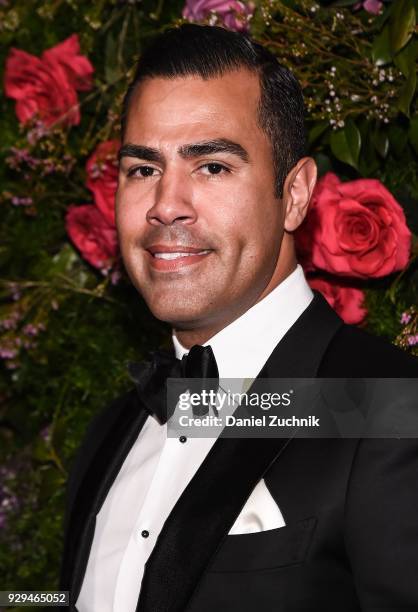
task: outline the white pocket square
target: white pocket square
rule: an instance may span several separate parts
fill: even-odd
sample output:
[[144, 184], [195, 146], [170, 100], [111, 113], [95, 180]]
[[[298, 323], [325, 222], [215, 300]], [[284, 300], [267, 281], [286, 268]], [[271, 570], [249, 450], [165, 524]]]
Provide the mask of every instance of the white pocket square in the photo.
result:
[[285, 526], [285, 522], [279, 508], [267, 488], [263, 478], [257, 484], [231, 529], [228, 535], [235, 535], [249, 533], [253, 533], [277, 528]]

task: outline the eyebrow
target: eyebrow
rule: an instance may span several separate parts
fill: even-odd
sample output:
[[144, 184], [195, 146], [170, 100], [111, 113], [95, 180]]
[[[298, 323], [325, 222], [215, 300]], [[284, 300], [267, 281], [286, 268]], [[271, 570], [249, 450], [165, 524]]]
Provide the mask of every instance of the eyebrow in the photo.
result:
[[118, 153], [118, 159], [120, 162], [123, 157], [133, 157], [153, 162], [162, 162], [163, 160], [161, 153], [157, 149], [145, 146], [132, 144], [127, 143], [121, 147]]
[[184, 158], [192, 158], [219, 153], [229, 153], [235, 155], [248, 164], [249, 158], [247, 151], [239, 144], [227, 139], [212, 139], [214, 140], [205, 141], [192, 144], [188, 144], [184, 145], [179, 148], [179, 154]]
[[[197, 158], [205, 155], [209, 155], [217, 153], [229, 153], [238, 157], [247, 164], [249, 160], [248, 152], [239, 144], [229, 140], [220, 138], [180, 146], [178, 150], [179, 155], [185, 159]], [[120, 148], [118, 155], [119, 162], [124, 157], [133, 157], [152, 162], [163, 163], [163, 157], [158, 149], [141, 145], [137, 145], [128, 143]]]

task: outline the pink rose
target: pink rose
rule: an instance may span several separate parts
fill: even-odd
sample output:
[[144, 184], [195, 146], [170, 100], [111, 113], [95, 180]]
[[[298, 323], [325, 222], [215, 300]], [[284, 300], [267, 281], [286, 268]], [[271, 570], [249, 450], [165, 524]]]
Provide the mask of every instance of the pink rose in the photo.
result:
[[311, 288], [315, 289], [322, 293], [330, 305], [341, 317], [347, 324], [357, 324], [364, 320], [367, 311], [363, 306], [364, 292], [356, 288], [344, 286], [324, 279], [316, 278], [307, 278], [308, 282]]
[[367, 12], [371, 14], [377, 15], [380, 13], [383, 6], [383, 2], [379, 0], [362, 0], [354, 6], [354, 10], [358, 10], [358, 9], [362, 8]]
[[379, 0], [364, 0], [363, 3], [363, 9], [372, 14], [377, 15], [380, 13], [384, 3]]
[[58, 122], [68, 125], [77, 125], [80, 121], [80, 114], [78, 102], [77, 91], [86, 91], [92, 87], [92, 80], [93, 68], [88, 59], [80, 54], [78, 37], [75, 33], [63, 42], [44, 52], [40, 58], [15, 48], [11, 49], [6, 60], [4, 83], [5, 95], [16, 100], [16, 115], [21, 123], [25, 123], [35, 117], [41, 120], [45, 125], [50, 126]]
[[115, 195], [117, 186], [118, 174], [118, 165], [117, 154], [120, 144], [118, 140], [111, 140], [99, 144], [87, 162], [86, 168], [88, 177], [87, 182], [87, 187], [91, 190], [94, 195], [95, 203], [110, 224], [115, 226]]
[[296, 245], [301, 262], [306, 271], [321, 269], [340, 276], [349, 276], [362, 278], [381, 277], [405, 268], [409, 259], [411, 240], [411, 233], [407, 227], [403, 209], [381, 182], [375, 179], [359, 179], [344, 183], [334, 174], [328, 173], [319, 180], [313, 195], [310, 209], [305, 220], [295, 233]]
[[115, 227], [109, 224], [106, 219], [95, 205], [88, 204], [79, 206], [70, 206], [66, 216], [66, 230], [72, 241], [80, 252], [83, 258], [93, 266], [106, 273], [113, 265], [118, 254], [118, 246], [117, 235]]
[[209, 17], [213, 13], [220, 17], [224, 25], [231, 30], [242, 31], [248, 30], [248, 24], [254, 12], [255, 6], [252, 2], [246, 3], [236, 0], [187, 0], [183, 10], [183, 17], [191, 21], [202, 21]]

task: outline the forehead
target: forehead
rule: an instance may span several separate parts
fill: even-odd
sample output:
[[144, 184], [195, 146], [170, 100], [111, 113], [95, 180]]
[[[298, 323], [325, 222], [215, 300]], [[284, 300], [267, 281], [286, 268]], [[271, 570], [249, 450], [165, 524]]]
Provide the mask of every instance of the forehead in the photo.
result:
[[255, 137], [264, 138], [264, 134], [260, 129], [257, 122], [257, 114], [260, 95], [260, 88], [258, 75], [245, 69], [239, 69], [214, 78], [204, 79], [195, 75], [177, 78], [148, 78], [138, 86], [131, 97], [126, 126], [125, 141], [134, 142], [139, 140], [154, 141], [164, 138], [180, 139], [185, 142], [192, 138], [220, 137], [235, 138], [240, 134], [241, 140], [245, 140], [245, 135]]

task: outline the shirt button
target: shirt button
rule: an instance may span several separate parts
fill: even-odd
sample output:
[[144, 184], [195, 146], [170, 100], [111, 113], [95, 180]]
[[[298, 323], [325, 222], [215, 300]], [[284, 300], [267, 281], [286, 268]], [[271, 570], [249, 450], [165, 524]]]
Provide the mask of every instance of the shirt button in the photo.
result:
[[147, 530], [142, 530], [141, 535], [142, 537], [147, 538], [149, 535], [149, 531]]
[[180, 436], [179, 440], [181, 443], [185, 443], [187, 441], [187, 437], [183, 435], [181, 436]]

